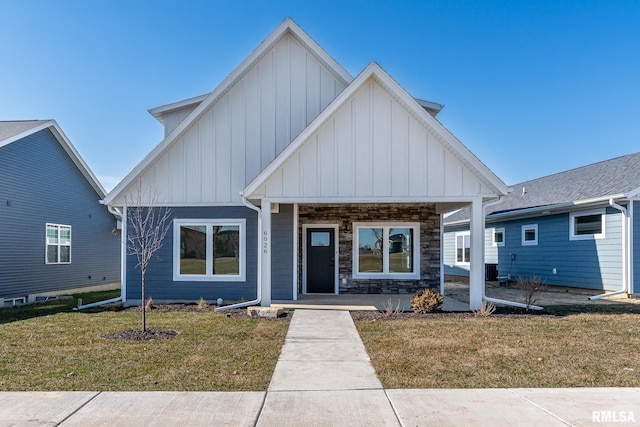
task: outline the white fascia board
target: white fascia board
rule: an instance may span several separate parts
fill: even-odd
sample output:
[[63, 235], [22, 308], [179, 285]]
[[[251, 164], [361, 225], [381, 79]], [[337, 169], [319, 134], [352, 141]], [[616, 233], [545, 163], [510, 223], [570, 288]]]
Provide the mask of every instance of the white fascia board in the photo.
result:
[[162, 124], [164, 121], [164, 117], [167, 113], [187, 107], [193, 106], [200, 103], [205, 100], [208, 94], [202, 95], [186, 99], [172, 103], [153, 108], [147, 111]]
[[110, 205], [118, 196], [122, 194], [135, 178], [141, 174], [177, 139], [190, 128], [192, 124], [198, 120], [204, 112], [231, 88], [256, 62], [260, 60], [265, 53], [289, 32], [302, 41], [333, 69], [336, 74], [345, 80], [345, 84], [349, 84], [353, 78], [297, 25], [290, 18], [286, 18], [237, 68], [210, 93], [206, 96], [204, 100], [137, 165], [104, 199], [105, 204]]
[[107, 194], [104, 188], [75, 148], [68, 138], [64, 133], [55, 120], [50, 120], [39, 125], [4, 140], [0, 142], [0, 147], [2, 147], [22, 139], [28, 136], [49, 128], [56, 139], [83, 175], [102, 199]]
[[378, 82], [387, 87], [397, 98], [403, 104], [409, 107], [417, 117], [434, 129], [435, 133], [441, 135], [441, 142], [450, 147], [453, 154], [475, 173], [478, 179], [495, 191], [495, 195], [486, 195], [492, 197], [508, 194], [509, 188], [502, 181], [443, 126], [422, 108], [420, 104], [412, 97], [375, 62], [371, 62], [315, 119], [245, 188], [243, 194], [252, 199], [254, 193], [259, 189], [278, 168], [282, 167], [286, 160], [298, 150], [306, 141], [312, 135], [370, 78], [376, 78]]
[[295, 197], [291, 198], [283, 197], [273, 197], [254, 196], [246, 198], [249, 200], [256, 200], [267, 199], [272, 203], [290, 204], [297, 203], [310, 204], [314, 203], [333, 204], [379, 204], [418, 203], [432, 204], [441, 203], [471, 203], [475, 197], [446, 197], [442, 196], [438, 197], [377, 197], [373, 196], [357, 197]]
[[640, 187], [635, 189], [634, 189], [625, 194], [625, 198], [630, 199], [637, 198], [640, 194]]

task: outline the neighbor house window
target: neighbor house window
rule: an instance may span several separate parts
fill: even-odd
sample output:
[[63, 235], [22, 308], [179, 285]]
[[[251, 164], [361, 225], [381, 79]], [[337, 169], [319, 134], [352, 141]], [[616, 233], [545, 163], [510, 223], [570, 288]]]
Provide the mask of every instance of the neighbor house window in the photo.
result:
[[493, 231], [493, 246], [503, 247], [505, 244], [505, 229], [503, 228], [494, 228]]
[[572, 213], [570, 215], [570, 240], [580, 240], [601, 239], [605, 237], [605, 212], [603, 208], [599, 210], [596, 210]]
[[67, 264], [71, 263], [71, 226], [55, 224], [46, 224], [46, 249], [45, 260], [46, 264]]
[[353, 278], [383, 278], [416, 279], [420, 277], [419, 268], [420, 264], [419, 223], [354, 223], [353, 231], [354, 235]]
[[532, 225], [528, 225], [522, 226], [522, 246], [534, 245], [538, 245], [538, 227], [537, 223]]
[[456, 256], [456, 264], [468, 264], [470, 261], [470, 232], [455, 233], [456, 246], [455, 244]]
[[215, 281], [245, 281], [245, 233], [246, 221], [242, 219], [197, 220], [177, 219], [174, 223], [174, 280]]

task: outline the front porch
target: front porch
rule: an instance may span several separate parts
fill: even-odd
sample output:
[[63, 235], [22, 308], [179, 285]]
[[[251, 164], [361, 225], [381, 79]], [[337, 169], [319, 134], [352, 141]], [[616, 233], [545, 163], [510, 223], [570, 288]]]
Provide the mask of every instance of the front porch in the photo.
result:
[[[410, 311], [410, 304], [412, 295], [402, 294], [346, 294], [342, 295], [300, 295], [296, 301], [286, 300], [273, 300], [270, 306], [287, 310], [304, 309], [345, 310], [353, 311], [357, 310], [378, 311], [393, 310], [406, 311]], [[469, 304], [449, 297], [445, 296], [442, 311], [452, 312], [469, 311]]]

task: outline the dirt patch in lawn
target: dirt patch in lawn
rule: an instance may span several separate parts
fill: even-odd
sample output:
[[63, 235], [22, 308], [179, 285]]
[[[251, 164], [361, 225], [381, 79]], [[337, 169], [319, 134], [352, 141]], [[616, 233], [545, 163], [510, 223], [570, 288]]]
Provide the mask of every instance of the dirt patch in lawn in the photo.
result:
[[138, 330], [129, 330], [120, 332], [110, 333], [103, 336], [105, 339], [116, 340], [121, 340], [142, 341], [162, 339], [170, 339], [177, 336], [178, 332], [174, 330], [158, 329], [147, 329], [146, 331]]

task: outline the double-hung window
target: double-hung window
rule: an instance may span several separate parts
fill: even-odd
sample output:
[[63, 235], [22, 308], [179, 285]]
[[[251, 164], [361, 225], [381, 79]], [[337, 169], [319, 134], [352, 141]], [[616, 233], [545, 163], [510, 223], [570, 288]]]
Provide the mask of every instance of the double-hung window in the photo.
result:
[[245, 233], [246, 219], [175, 219], [174, 224], [174, 280], [179, 281], [245, 281], [246, 261], [245, 263], [246, 240]]
[[353, 278], [384, 278], [407, 279], [420, 279], [420, 247], [419, 242], [420, 228], [419, 223], [354, 223], [353, 230], [354, 235], [353, 266]]
[[456, 252], [456, 264], [469, 264], [470, 260], [470, 232], [465, 232], [455, 233], [456, 246], [455, 244]]
[[605, 209], [598, 209], [600, 210], [595, 210], [579, 212], [574, 212], [570, 213], [570, 240], [582, 240], [601, 239], [605, 238]]
[[46, 223], [46, 245], [45, 264], [71, 264], [71, 227], [72, 226]]

